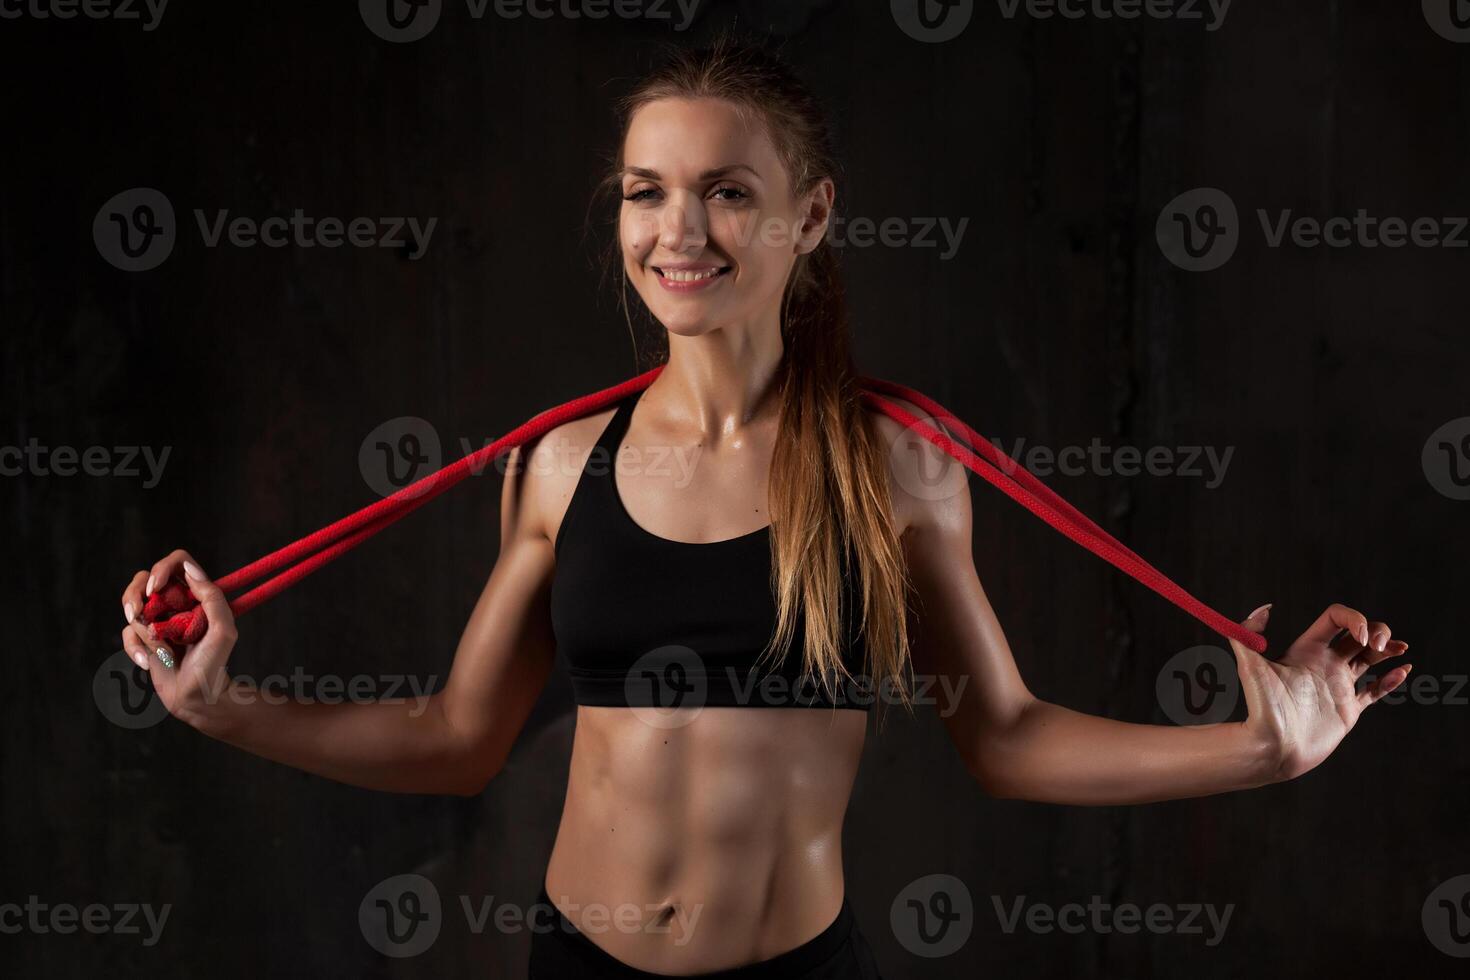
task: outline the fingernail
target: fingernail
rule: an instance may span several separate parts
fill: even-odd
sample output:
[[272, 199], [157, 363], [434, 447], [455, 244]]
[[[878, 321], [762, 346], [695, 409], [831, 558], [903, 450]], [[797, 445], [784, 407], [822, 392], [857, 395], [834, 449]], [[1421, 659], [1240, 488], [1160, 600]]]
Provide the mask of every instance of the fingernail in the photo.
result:
[[1259, 607], [1250, 614], [1247, 618], [1249, 619], [1263, 613], [1268, 613], [1273, 604], [1272, 603], [1268, 603]]
[[146, 669], [145, 664], [145, 658], [140, 654], [134, 654], [130, 655], [139, 668], [143, 668]]
[[202, 571], [190, 561], [184, 560], [183, 565], [184, 569], [187, 576], [196, 580], [204, 580], [205, 577]]
[[127, 602], [125, 605], [125, 616], [128, 623], [131, 624], [134, 618], [134, 608], [132, 602]]
[[145, 588], [145, 596], [151, 596], [153, 589], [155, 578], [151, 573]]
[[1376, 650], [1383, 651], [1386, 645], [1387, 638], [1387, 634], [1380, 631], [1374, 635], [1373, 645]]
[[1357, 635], [1359, 642], [1366, 646], [1368, 643], [1368, 636], [1366, 624], [1360, 624], [1357, 631]]

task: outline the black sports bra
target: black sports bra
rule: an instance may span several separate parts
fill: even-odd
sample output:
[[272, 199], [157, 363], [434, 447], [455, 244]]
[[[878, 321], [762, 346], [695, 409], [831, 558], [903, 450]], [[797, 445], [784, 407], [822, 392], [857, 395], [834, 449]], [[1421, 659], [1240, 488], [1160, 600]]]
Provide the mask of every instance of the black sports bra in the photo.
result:
[[556, 565], [550, 598], [553, 629], [577, 705], [667, 708], [708, 706], [849, 708], [868, 711], [875, 696], [873, 684], [863, 677], [865, 644], [853, 621], [862, 597], [851, 573], [844, 581], [846, 619], [844, 665], [856, 680], [830, 679], [835, 700], [817, 677], [802, 677], [804, 617], [798, 612], [791, 647], [773, 671], [778, 650], [755, 663], [774, 633], [777, 610], [771, 587], [770, 526], [733, 538], [707, 543], [676, 542], [656, 535], [639, 526], [625, 509], [616, 489], [613, 465], [641, 390], [621, 401], [587, 460], [555, 540]]

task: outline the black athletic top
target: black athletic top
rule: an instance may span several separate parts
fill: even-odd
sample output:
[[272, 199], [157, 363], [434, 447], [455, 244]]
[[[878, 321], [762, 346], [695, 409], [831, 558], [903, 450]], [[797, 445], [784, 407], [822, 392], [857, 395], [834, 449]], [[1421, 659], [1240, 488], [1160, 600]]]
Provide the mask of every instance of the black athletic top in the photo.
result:
[[771, 669], [780, 649], [755, 663], [776, 628], [777, 609], [771, 586], [770, 526], [738, 537], [707, 543], [676, 542], [656, 535], [639, 526], [625, 509], [616, 489], [613, 465], [641, 390], [622, 401], [589, 456], [555, 540], [556, 566], [551, 593], [551, 615], [558, 651], [563, 655], [576, 704], [664, 708], [708, 706], [869, 708], [876, 695], [871, 680], [863, 677], [865, 645], [855, 621], [862, 595], [851, 574], [845, 579], [845, 665], [856, 681], [832, 677], [833, 700], [816, 677], [802, 677], [804, 617], [798, 612], [793, 641], [777, 669]]

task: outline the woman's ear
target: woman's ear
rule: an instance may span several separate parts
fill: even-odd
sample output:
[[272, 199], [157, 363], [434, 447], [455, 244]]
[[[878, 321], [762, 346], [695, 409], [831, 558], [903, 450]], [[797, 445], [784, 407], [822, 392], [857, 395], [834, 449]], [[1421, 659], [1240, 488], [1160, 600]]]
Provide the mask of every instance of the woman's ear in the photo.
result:
[[831, 178], [823, 178], [804, 198], [800, 232], [797, 239], [797, 254], [805, 254], [813, 251], [826, 235], [831, 221], [835, 196], [835, 186]]

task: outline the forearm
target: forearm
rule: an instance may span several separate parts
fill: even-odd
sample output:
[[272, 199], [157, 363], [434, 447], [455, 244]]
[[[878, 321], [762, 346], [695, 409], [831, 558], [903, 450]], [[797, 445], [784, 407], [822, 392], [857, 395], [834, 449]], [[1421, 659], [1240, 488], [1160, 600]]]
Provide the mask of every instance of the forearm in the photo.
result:
[[1124, 805], [1193, 797], [1256, 787], [1273, 781], [1274, 762], [1268, 749], [1252, 736], [1243, 723], [1228, 722], [1180, 727], [1127, 723], [1082, 713], [1034, 699], [1003, 732], [989, 734], [977, 748], [976, 776], [989, 792], [1000, 797], [1077, 805]]
[[370, 702], [302, 702], [259, 689], [250, 682], [234, 678], [229, 689], [185, 717], [185, 721], [208, 736], [267, 759], [351, 785], [388, 792], [439, 794], [468, 794], [478, 789], [473, 759], [446, 719], [440, 695]]

